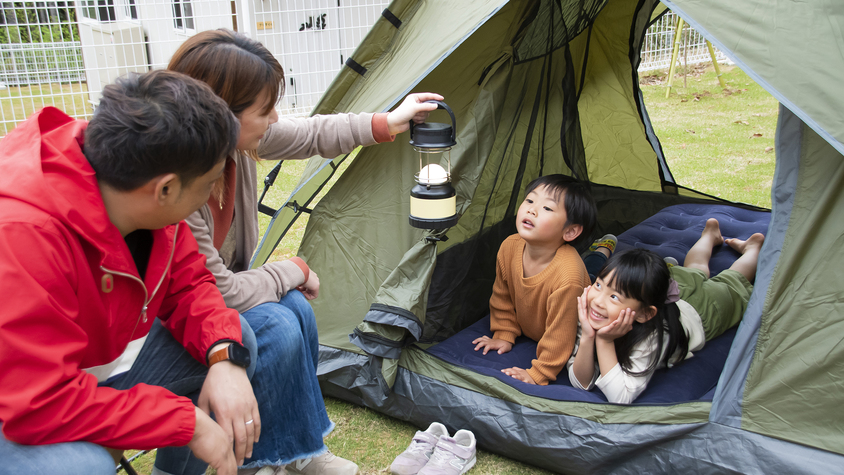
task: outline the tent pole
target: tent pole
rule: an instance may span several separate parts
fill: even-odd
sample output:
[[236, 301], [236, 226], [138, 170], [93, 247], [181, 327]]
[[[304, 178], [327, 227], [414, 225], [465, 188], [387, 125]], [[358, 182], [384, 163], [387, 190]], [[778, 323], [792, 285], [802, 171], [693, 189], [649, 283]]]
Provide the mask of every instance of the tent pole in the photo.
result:
[[671, 59], [671, 64], [668, 77], [668, 86], [666, 91], [665, 98], [669, 97], [673, 81], [678, 54], [681, 36], [684, 25], [684, 20], [678, 16], [673, 43], [673, 49]]
[[706, 39], [706, 44], [708, 48], [711, 58], [714, 69], [720, 85], [722, 89], [726, 89], [725, 83], [722, 77], [722, 74], [719, 67], [714, 49], [710, 41]]

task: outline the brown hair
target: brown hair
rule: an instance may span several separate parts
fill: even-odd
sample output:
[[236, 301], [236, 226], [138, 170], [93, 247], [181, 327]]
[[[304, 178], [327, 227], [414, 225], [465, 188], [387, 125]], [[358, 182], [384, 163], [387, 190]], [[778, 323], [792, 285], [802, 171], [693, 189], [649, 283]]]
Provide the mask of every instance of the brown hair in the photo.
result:
[[226, 101], [234, 114], [238, 116], [253, 104], [264, 91], [270, 93], [268, 97], [276, 99], [270, 101], [265, 112], [269, 113], [284, 91], [284, 74], [282, 66], [262, 44], [239, 33], [226, 29], [217, 29], [198, 33], [184, 42], [171, 58], [168, 69], [180, 72], [207, 83], [215, 93]]

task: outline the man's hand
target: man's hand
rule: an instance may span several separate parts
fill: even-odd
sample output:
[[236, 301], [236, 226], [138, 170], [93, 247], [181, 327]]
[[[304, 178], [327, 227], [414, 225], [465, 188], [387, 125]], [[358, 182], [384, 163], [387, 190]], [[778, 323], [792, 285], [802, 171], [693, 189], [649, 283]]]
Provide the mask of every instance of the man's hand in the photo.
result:
[[520, 368], [516, 367], [504, 369], [500, 370], [509, 376], [526, 383], [535, 385], [537, 384], [534, 380], [525, 369]]
[[433, 93], [415, 93], [407, 96], [399, 107], [388, 114], [387, 118], [388, 130], [391, 135], [396, 135], [404, 132], [408, 130], [410, 126], [409, 122], [412, 120], [417, 124], [425, 122], [430, 111], [436, 110], [438, 106], [432, 103], [428, 103], [425, 101], [434, 100], [443, 101], [443, 96]]
[[259, 440], [261, 425], [258, 407], [246, 370], [228, 361], [222, 361], [210, 367], [198, 399], [198, 407], [207, 414], [214, 413], [216, 422], [228, 438], [228, 451], [231, 452], [233, 444], [235, 459], [238, 465], [242, 465], [245, 457], [251, 457], [252, 453], [253, 443]]
[[320, 282], [318, 277], [316, 273], [311, 269], [310, 269], [308, 281], [305, 283], [297, 287], [297, 290], [301, 291], [307, 300], [312, 300], [318, 297], [319, 292]]
[[188, 446], [196, 457], [206, 462], [216, 470], [218, 475], [237, 475], [237, 463], [235, 459], [230, 438], [215, 421], [197, 406], [195, 410], [196, 420], [194, 434]]
[[472, 341], [472, 343], [476, 345], [474, 349], [476, 351], [483, 348], [483, 354], [486, 355], [491, 350], [497, 350], [498, 354], [503, 354], [509, 352], [512, 348], [512, 343], [503, 340], [491, 338], [487, 336], [483, 336]]

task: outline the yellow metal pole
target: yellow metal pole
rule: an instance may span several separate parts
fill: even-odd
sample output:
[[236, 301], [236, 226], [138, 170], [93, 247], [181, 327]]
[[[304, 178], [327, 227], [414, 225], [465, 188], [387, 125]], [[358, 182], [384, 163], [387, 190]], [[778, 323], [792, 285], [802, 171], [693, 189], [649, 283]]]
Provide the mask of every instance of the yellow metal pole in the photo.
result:
[[668, 81], [665, 98], [669, 97], [673, 81], [679, 48], [681, 40], [682, 31], [684, 26], [684, 20], [678, 16], [673, 43], [673, 49], [671, 59], [671, 65], [669, 70]]
[[720, 72], [720, 68], [716, 59], [716, 55], [713, 47], [711, 43], [706, 39], [706, 44], [708, 48], [717, 78], [722, 89], [727, 89], [724, 81], [722, 78], [722, 73]]

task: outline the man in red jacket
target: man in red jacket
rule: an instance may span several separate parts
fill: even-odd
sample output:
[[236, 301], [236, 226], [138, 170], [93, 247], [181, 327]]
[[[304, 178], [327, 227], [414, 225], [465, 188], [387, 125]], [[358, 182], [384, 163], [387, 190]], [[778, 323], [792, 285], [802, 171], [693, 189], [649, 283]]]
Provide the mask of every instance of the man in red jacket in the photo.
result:
[[[42, 109], [0, 141], [0, 286], [3, 295], [0, 316], [0, 473], [114, 473], [114, 463], [106, 449], [141, 449], [188, 445], [195, 455], [215, 467], [220, 475], [234, 474], [260, 435], [260, 417], [247, 374], [251, 352], [241, 344], [251, 335], [236, 311], [227, 309], [191, 233], [181, 221], [205, 203], [239, 137], [239, 125], [226, 104], [204, 84], [172, 71], [156, 71], [142, 75], [132, 75], [106, 87], [91, 123], [73, 119], [53, 107]], [[198, 390], [198, 407], [183, 395]]]

